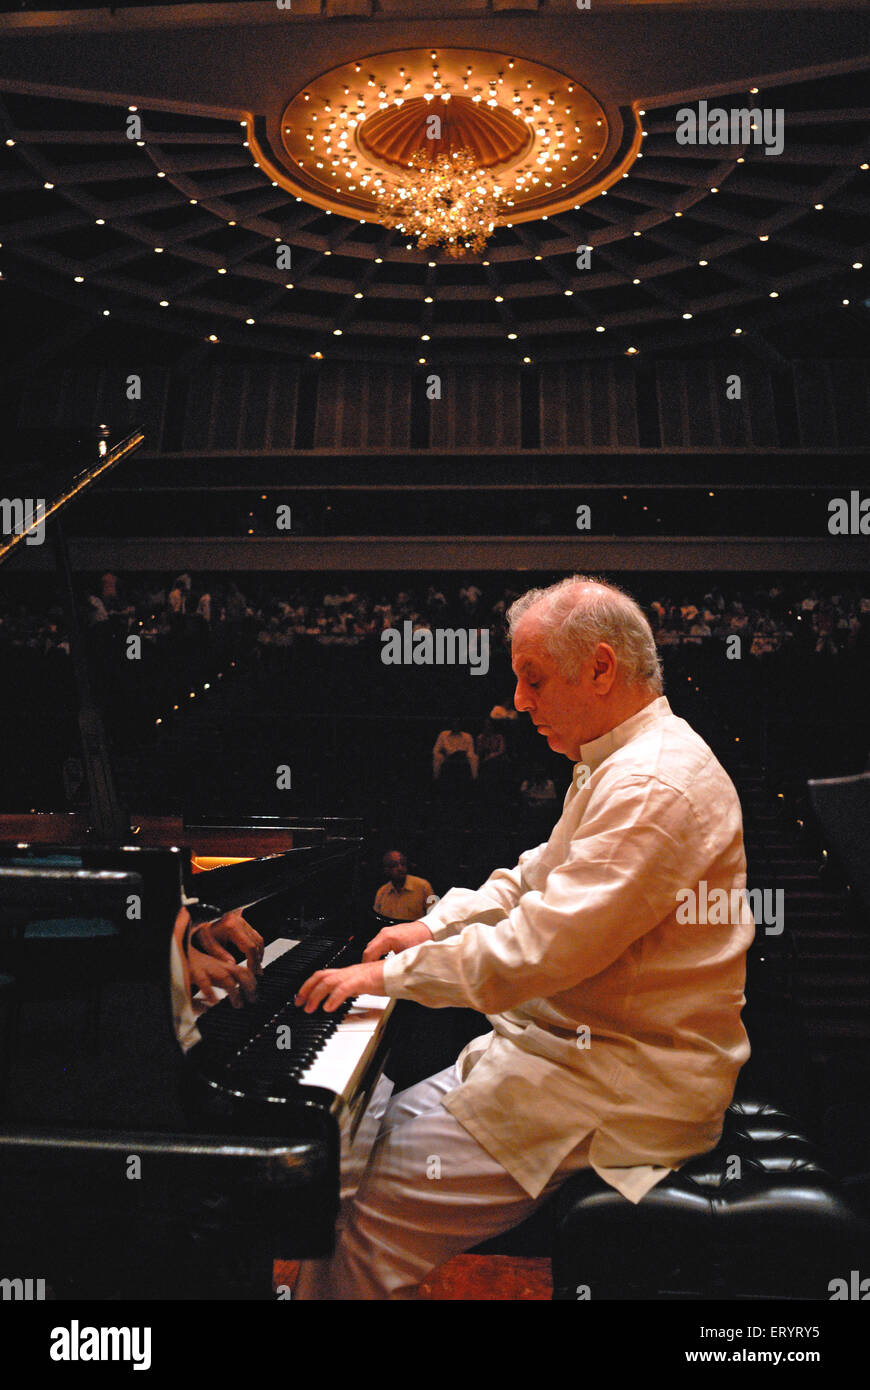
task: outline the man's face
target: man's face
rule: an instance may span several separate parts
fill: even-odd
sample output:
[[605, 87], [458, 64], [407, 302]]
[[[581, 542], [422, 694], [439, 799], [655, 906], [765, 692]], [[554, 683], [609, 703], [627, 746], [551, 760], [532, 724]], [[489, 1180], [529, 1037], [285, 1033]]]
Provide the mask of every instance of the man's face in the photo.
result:
[[397, 854], [391, 854], [384, 857], [383, 865], [385, 873], [395, 886], [402, 887], [405, 881], [407, 873], [406, 863], [402, 856]]
[[514, 702], [519, 711], [528, 713], [541, 734], [546, 738], [551, 749], [576, 761], [580, 755], [580, 745], [591, 741], [607, 731], [608, 721], [605, 706], [594, 685], [596, 662], [593, 656], [582, 666], [578, 682], [568, 682], [544, 647], [543, 637], [532, 610], [517, 625], [512, 644], [512, 664], [517, 680]]

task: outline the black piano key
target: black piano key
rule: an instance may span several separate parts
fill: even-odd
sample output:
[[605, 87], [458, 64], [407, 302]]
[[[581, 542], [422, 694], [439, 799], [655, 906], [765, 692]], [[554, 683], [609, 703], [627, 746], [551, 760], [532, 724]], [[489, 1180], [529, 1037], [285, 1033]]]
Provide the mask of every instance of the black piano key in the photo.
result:
[[[208, 1072], [216, 1077], [222, 1076], [235, 1084], [273, 1079], [294, 1080], [300, 1077], [335, 1030], [352, 1003], [348, 1001], [332, 1014], [307, 1014], [293, 1002], [296, 992], [315, 970], [355, 963], [359, 958], [359, 949], [349, 942], [309, 937], [271, 963], [259, 978], [256, 1003], [235, 1010], [225, 999], [201, 1016], [197, 1026], [206, 1045]], [[278, 1047], [279, 1028], [290, 1028], [290, 1047]]]

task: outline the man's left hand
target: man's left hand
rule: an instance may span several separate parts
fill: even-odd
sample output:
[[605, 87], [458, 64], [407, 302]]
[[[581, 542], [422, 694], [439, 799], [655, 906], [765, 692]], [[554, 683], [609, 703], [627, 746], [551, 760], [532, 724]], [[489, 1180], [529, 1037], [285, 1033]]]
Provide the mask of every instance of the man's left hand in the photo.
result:
[[328, 1013], [333, 1012], [348, 999], [360, 994], [384, 995], [384, 966], [380, 961], [337, 969], [327, 969], [316, 972], [300, 988], [295, 1001], [297, 1005], [304, 1006], [305, 1013], [310, 1013], [320, 1006]]

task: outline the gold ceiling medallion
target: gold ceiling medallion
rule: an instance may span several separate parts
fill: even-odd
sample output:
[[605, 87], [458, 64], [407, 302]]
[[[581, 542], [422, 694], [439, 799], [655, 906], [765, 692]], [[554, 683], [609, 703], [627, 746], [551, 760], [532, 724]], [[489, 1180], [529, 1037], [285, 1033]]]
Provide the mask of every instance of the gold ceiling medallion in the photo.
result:
[[620, 111], [602, 105], [584, 86], [554, 68], [511, 54], [472, 49], [405, 49], [359, 58], [315, 78], [286, 104], [278, 130], [258, 141], [251, 119], [247, 122], [251, 153], [268, 176], [307, 202], [343, 216], [400, 227], [421, 246], [441, 245], [451, 254], [480, 250], [496, 226], [527, 222], [580, 205], [616, 181], [631, 166], [641, 145], [638, 117], [627, 139]]

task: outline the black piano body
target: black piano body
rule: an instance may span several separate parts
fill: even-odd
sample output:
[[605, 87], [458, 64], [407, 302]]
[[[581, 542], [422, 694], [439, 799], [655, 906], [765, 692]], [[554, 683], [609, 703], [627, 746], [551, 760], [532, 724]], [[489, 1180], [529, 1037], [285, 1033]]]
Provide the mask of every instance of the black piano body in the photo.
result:
[[[57, 1297], [199, 1299], [272, 1297], [272, 1261], [326, 1255], [333, 1246], [342, 1148], [353, 1140], [389, 1048], [388, 1009], [356, 1065], [345, 1095], [303, 1081], [325, 1038], [310, 1038], [312, 1021], [331, 1037], [343, 1020], [294, 1010], [292, 995], [314, 967], [356, 959], [377, 925], [357, 900], [359, 823], [309, 822], [294, 827], [292, 849], [193, 874], [189, 848], [0, 843], [0, 1009], [2, 1013], [2, 1107], [0, 1111], [0, 1275], [44, 1280]], [[178, 1040], [178, 939], [183, 910], [203, 920], [236, 907], [268, 942], [299, 941], [265, 971], [255, 1004], [236, 1011], [226, 1001], [203, 1014], [199, 1039], [183, 1049]], [[268, 1040], [289, 1020], [290, 1047]]]

